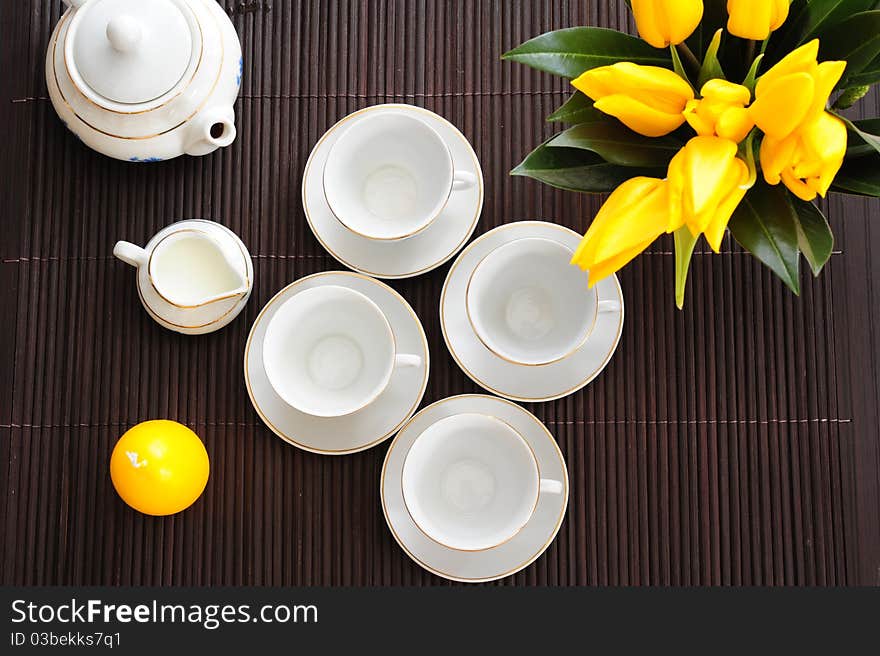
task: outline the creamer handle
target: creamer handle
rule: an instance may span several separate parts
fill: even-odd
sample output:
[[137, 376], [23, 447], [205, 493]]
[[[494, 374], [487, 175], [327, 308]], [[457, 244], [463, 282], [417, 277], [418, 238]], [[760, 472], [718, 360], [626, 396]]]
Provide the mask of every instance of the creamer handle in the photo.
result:
[[148, 254], [144, 249], [134, 244], [124, 241], [118, 241], [114, 247], [113, 252], [114, 256], [126, 263], [137, 268], [146, 263], [148, 259]]

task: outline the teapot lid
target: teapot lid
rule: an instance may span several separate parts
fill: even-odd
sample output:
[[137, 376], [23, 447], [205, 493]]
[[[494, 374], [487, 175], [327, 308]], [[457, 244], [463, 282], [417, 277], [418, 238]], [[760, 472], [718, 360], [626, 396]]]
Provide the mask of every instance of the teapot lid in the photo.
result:
[[95, 93], [113, 102], [125, 104], [138, 104], [155, 100], [171, 90], [182, 78], [189, 65], [193, 48], [193, 36], [189, 21], [194, 19], [182, 0], [90, 0], [78, 9], [68, 34], [67, 53], [72, 55], [72, 64], [85, 84]]

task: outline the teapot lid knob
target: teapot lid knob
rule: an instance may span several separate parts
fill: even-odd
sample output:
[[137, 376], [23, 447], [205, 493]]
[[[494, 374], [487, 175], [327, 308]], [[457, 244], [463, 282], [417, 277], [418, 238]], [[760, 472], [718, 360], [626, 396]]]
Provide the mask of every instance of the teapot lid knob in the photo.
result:
[[115, 103], [136, 104], [153, 101], [171, 90], [179, 83], [202, 46], [200, 39], [200, 24], [185, 0], [85, 0], [72, 19], [65, 38], [65, 60], [74, 82], [80, 88]]
[[108, 39], [115, 50], [121, 53], [132, 52], [141, 41], [143, 36], [143, 31], [139, 22], [134, 18], [129, 15], [121, 15], [111, 19], [107, 25], [106, 34]]

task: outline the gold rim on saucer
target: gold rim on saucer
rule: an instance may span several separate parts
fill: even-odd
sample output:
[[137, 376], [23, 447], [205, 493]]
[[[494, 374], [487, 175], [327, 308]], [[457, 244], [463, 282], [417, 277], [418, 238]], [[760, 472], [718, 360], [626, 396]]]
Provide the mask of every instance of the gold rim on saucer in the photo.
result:
[[[252, 404], [259, 417], [270, 430], [283, 440], [306, 451], [323, 455], [346, 455], [366, 450], [386, 440], [398, 431], [412, 417], [422, 400], [427, 387], [430, 366], [428, 341], [423, 326], [409, 303], [396, 291], [382, 282], [356, 272], [340, 271], [329, 271], [316, 273], [299, 279], [287, 285], [273, 296], [261, 310], [253, 324], [246, 343], [244, 353], [244, 376], [247, 390]], [[298, 442], [295, 438], [284, 433], [270, 421], [260, 407], [253, 390], [248, 367], [252, 341], [258, 324], [271, 306], [277, 302], [293, 288], [307, 281], [322, 277], [336, 275], [345, 276], [362, 279], [385, 288], [403, 305], [414, 320], [419, 329], [424, 351], [425, 371], [420, 391], [414, 403], [407, 411], [402, 420], [389, 431], [380, 437], [356, 448], [335, 450], [327, 449], [320, 449]]]
[[[465, 311], [468, 322], [478, 340], [489, 350], [498, 357], [514, 365], [533, 367], [547, 366], [562, 361], [580, 349], [589, 339], [598, 321], [599, 309], [598, 291], [594, 292], [595, 310], [593, 320], [588, 330], [578, 344], [577, 344], [562, 355], [548, 361], [535, 363], [525, 362], [510, 358], [502, 354], [485, 341], [474, 323], [470, 310], [468, 299], [474, 275], [482, 263], [500, 247], [524, 239], [531, 239], [535, 237], [523, 237], [497, 247], [482, 257], [473, 268], [468, 279], [465, 290]], [[567, 250], [574, 255], [574, 251], [563, 244], [555, 242]]]
[[[503, 398], [520, 402], [546, 402], [562, 398], [581, 389], [597, 377], [614, 355], [622, 333], [624, 314], [623, 296], [619, 283], [615, 275], [611, 276], [615, 284], [615, 289], [620, 307], [618, 327], [614, 342], [614, 346], [598, 366], [588, 374], [586, 378], [574, 386], [560, 393], [544, 397], [529, 398], [512, 395], [496, 389], [486, 383], [474, 374], [464, 365], [452, 346], [446, 327], [445, 304], [450, 280], [463, 259], [473, 248], [491, 235], [504, 230], [520, 228], [527, 226], [546, 226], [580, 238], [574, 231], [560, 225], [538, 221], [522, 221], [497, 227], [482, 235], [466, 246], [461, 252], [449, 271], [441, 293], [439, 314], [442, 333], [449, 352], [453, 359], [467, 376], [481, 387]], [[519, 366], [528, 366], [516, 363], [510, 363]]]
[[[403, 279], [417, 276], [437, 268], [452, 259], [473, 234], [482, 211], [484, 199], [484, 185], [481, 167], [473, 147], [456, 126], [443, 117], [429, 110], [413, 105], [390, 103], [363, 108], [345, 116], [325, 132], [312, 149], [304, 170], [301, 191], [303, 210], [312, 233], [324, 249], [341, 264], [359, 273], [381, 279]], [[306, 187], [315, 154], [332, 133], [348, 121], [374, 110], [390, 108], [406, 111], [414, 111], [442, 121], [454, 130], [455, 134], [468, 149], [475, 167], [479, 200], [471, 223], [465, 234], [448, 255], [433, 263], [416, 271], [400, 274], [385, 274], [368, 270], [353, 264], [345, 259], [333, 250], [320, 235], [312, 219], [306, 195]], [[362, 238], [371, 241], [387, 241], [364, 236]], [[330, 211], [337, 223], [339, 219]]]
[[[540, 500], [540, 491], [541, 471], [540, 464], [534, 450], [522, 434], [508, 422], [494, 415], [485, 414], [489, 418], [505, 425], [509, 428], [524, 442], [532, 457], [538, 476], [538, 494], [527, 518], [510, 536], [495, 544], [477, 549], [466, 549], [449, 545], [428, 534], [414, 517], [406, 501], [406, 497], [403, 487], [403, 477], [401, 473], [401, 495], [407, 514], [420, 532], [427, 538], [448, 549], [464, 553], [471, 553], [487, 551], [502, 546], [517, 536], [533, 517]], [[419, 436], [416, 436], [404, 455], [403, 460], [404, 465], [412, 448]], [[463, 414], [482, 414], [484, 413], [459, 413]]]
[[[413, 561], [426, 570], [436, 575], [450, 580], [469, 583], [482, 583], [504, 578], [520, 571], [532, 564], [544, 553], [558, 535], [568, 507], [569, 495], [569, 478], [565, 459], [558, 444], [549, 430], [538, 418], [520, 406], [506, 399], [479, 394], [463, 394], [440, 400], [428, 406], [417, 413], [401, 428], [389, 447], [383, 465], [380, 480], [380, 493], [383, 511], [389, 529], [398, 545]], [[457, 576], [431, 566], [415, 556], [405, 545], [395, 530], [390, 520], [384, 491], [386, 473], [391, 455], [398, 441], [410, 424], [423, 414], [446, 403], [463, 399], [483, 399], [508, 405], [527, 416], [541, 428], [554, 448], [561, 466], [564, 489], [563, 493], [564, 501], [560, 513], [548, 538], [535, 552], [519, 564], [501, 573], [485, 577], [470, 578]]]

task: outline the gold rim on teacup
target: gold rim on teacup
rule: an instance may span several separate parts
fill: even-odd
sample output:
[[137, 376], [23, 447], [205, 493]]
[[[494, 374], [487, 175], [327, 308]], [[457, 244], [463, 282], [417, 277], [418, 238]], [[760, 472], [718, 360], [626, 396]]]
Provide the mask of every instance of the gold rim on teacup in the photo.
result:
[[[469, 583], [478, 583], [492, 581], [507, 577], [521, 571], [537, 560], [547, 549], [556, 537], [563, 522], [568, 505], [569, 487], [569, 479], [564, 457], [556, 441], [547, 427], [531, 413], [515, 403], [507, 399], [480, 394], [463, 394], [440, 400], [424, 408], [403, 424], [387, 451], [382, 467], [380, 479], [380, 494], [383, 511], [389, 530], [400, 548], [415, 562], [427, 571], [450, 580]], [[564, 487], [563, 494], [564, 502], [548, 539], [533, 553], [515, 566], [500, 573], [481, 577], [461, 577], [431, 566], [418, 557], [408, 548], [395, 529], [391, 520], [385, 495], [385, 480], [390, 459], [398, 442], [404, 435], [407, 429], [422, 415], [450, 402], [476, 399], [502, 403], [524, 414], [542, 429], [554, 449], [561, 466]]]
[[[532, 367], [539, 367], [554, 364], [567, 358], [580, 349], [588, 340], [595, 328], [599, 314], [599, 303], [598, 292], [594, 293], [594, 300], [595, 308], [591, 325], [579, 342], [563, 354], [555, 358], [539, 362], [526, 362], [504, 355], [498, 351], [486, 341], [474, 322], [468, 301], [474, 276], [481, 265], [501, 247], [526, 239], [535, 239], [535, 237], [521, 237], [497, 246], [483, 256], [472, 269], [465, 288], [465, 311], [467, 320], [480, 343], [499, 358], [514, 365]], [[573, 256], [574, 251], [560, 242], [554, 242]]]
[[[358, 230], [338, 215], [332, 204], [328, 195], [326, 171], [327, 161], [321, 175], [321, 183], [325, 202], [332, 216], [344, 229], [363, 238], [371, 241], [388, 242], [400, 241], [414, 236], [428, 229], [445, 210], [448, 205], [454, 190], [454, 179], [451, 184], [442, 202], [429, 218], [419, 227], [406, 233], [387, 237], [380, 237], [368, 234]], [[431, 126], [419, 118], [416, 119], [435, 135], [447, 153], [449, 161], [454, 169], [454, 160], [451, 150], [443, 137]], [[395, 106], [376, 106], [379, 115], [383, 112], [400, 114], [406, 116], [409, 112], [405, 109]], [[333, 149], [357, 123], [349, 126], [348, 130], [339, 135], [336, 142], [331, 146], [327, 156], [328, 162], [332, 154]]]
[[494, 233], [511, 229], [521, 229], [524, 225], [539, 226], [545, 226], [571, 235], [579, 240], [581, 236], [566, 227], [539, 221], [524, 221], [499, 226], [483, 234], [466, 246], [459, 254], [456, 260], [450, 268], [442, 290], [439, 306], [439, 314], [441, 330], [450, 355], [463, 372], [472, 380], [484, 389], [505, 399], [520, 402], [545, 402], [555, 400], [567, 396], [589, 384], [604, 368], [613, 356], [622, 333], [623, 325], [623, 298], [616, 276], [612, 276], [615, 285], [617, 300], [621, 308], [620, 313], [622, 319], [618, 321], [617, 332], [614, 341], [615, 348], [611, 349], [601, 363], [582, 381], [564, 391], [544, 397], [525, 397], [513, 395], [499, 390], [488, 384], [468, 369], [454, 350], [447, 330], [445, 304], [450, 281], [454, 273], [467, 254], [485, 239]]
[[[515, 538], [532, 519], [537, 508], [541, 497], [540, 485], [541, 475], [540, 465], [534, 450], [522, 434], [518, 431], [508, 422], [496, 416], [480, 413], [457, 413], [461, 414], [479, 414], [487, 418], [502, 424], [511, 430], [526, 446], [531, 456], [539, 483], [539, 488], [532, 506], [524, 522], [518, 526], [510, 536], [496, 543], [482, 548], [468, 549], [453, 546], [445, 543], [432, 535], [422, 527], [413, 514], [406, 500], [402, 474], [400, 483], [401, 495], [406, 512], [416, 527], [424, 536], [442, 547], [455, 551], [465, 553], [474, 553], [486, 551], [502, 546]], [[421, 432], [411, 443], [403, 457], [403, 463], [402, 470], [405, 465], [408, 456], [416, 442], [424, 431]], [[441, 421], [458, 415], [450, 415], [437, 420]]]
[[[263, 337], [263, 370], [275, 394], [289, 407], [303, 414], [326, 419], [342, 418], [363, 410], [374, 403], [388, 387], [396, 370], [402, 366], [398, 358], [416, 358], [410, 366], [417, 367], [423, 366], [421, 355], [404, 354], [399, 352], [397, 340], [387, 315], [377, 303], [361, 292], [342, 285], [328, 285], [321, 287], [314, 287], [299, 291], [287, 298], [268, 322]], [[302, 401], [291, 399], [289, 393], [282, 389], [276, 376], [272, 373], [273, 367], [270, 367], [271, 358], [267, 360], [266, 341], [272, 341], [269, 335], [273, 323], [282, 309], [294, 299], [302, 301], [309, 292], [321, 292], [325, 295], [332, 292], [342, 292], [359, 303], [366, 304], [380, 321], [384, 338], [390, 343], [390, 362], [385, 373], [369, 395], [365, 396], [355, 404], [342, 410], [326, 411], [318, 411], [313, 407], [307, 407]]]
[[[429, 349], [426, 335], [420, 321], [412, 308], [398, 292], [389, 286], [369, 276], [357, 272], [341, 271], [327, 271], [309, 275], [290, 283], [274, 295], [260, 311], [252, 326], [245, 345], [243, 363], [245, 383], [252, 406], [262, 421], [273, 433], [286, 442], [303, 450], [321, 455], [348, 455], [369, 449], [383, 442], [399, 431], [412, 417], [424, 397], [428, 382], [429, 366]], [[333, 450], [329, 449], [319, 449], [297, 441], [294, 437], [288, 435], [271, 422], [260, 406], [255, 394], [249, 371], [249, 361], [252, 342], [259, 323], [274, 304], [286, 296], [292, 288], [314, 279], [335, 275], [361, 279], [381, 287], [390, 292], [395, 299], [401, 303], [418, 326], [422, 344], [425, 373], [422, 380], [421, 389], [415, 401], [406, 412], [402, 420], [390, 430], [374, 440], [354, 448]], [[271, 385], [266, 382], [271, 390]]]
[[484, 187], [482, 175], [475, 175], [479, 201], [467, 232], [451, 251], [439, 260], [413, 272], [389, 275], [368, 270], [351, 263], [333, 250], [320, 235], [313, 222], [309, 208], [306, 187], [315, 153], [331, 135], [343, 125], [372, 111], [390, 108], [421, 113], [431, 118], [441, 120], [455, 131], [455, 136], [470, 150], [472, 163], [477, 172], [481, 172], [480, 165], [471, 145], [455, 126], [446, 119], [431, 111], [414, 105], [392, 104], [385, 104], [367, 107], [349, 114], [341, 119], [325, 132], [312, 149], [304, 170], [301, 188], [302, 203], [307, 222], [315, 237], [324, 249], [339, 262], [361, 274], [378, 278], [391, 279], [402, 279], [420, 275], [437, 268], [452, 259], [473, 233], [481, 212], [484, 195]]

